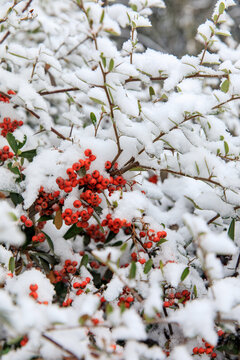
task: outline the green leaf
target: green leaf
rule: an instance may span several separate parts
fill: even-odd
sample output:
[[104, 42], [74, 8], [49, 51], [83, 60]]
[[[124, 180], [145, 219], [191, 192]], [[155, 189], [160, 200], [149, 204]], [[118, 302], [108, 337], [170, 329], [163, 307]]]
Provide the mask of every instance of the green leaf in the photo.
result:
[[226, 156], [229, 152], [229, 147], [227, 142], [225, 140], [224, 143], [225, 154]]
[[129, 275], [129, 279], [131, 279], [135, 278], [136, 274], [136, 262], [133, 261], [131, 264]]
[[90, 97], [91, 100], [96, 103], [102, 105], [107, 105], [105, 103], [98, 99], [93, 97]]
[[7, 133], [6, 138], [10, 146], [14, 152], [16, 155], [18, 151], [18, 146], [17, 141], [12, 133]]
[[106, 314], [109, 315], [114, 311], [112, 310], [114, 310], [112, 305], [109, 303], [108, 303], [106, 307]]
[[44, 231], [42, 231], [44, 234], [48, 243], [49, 247], [50, 248], [53, 253], [54, 251], [54, 245], [50, 237], [49, 238], [49, 234], [48, 236]]
[[111, 57], [109, 64], [109, 68], [108, 69], [110, 73], [113, 69], [114, 67], [114, 61]]
[[46, 274], [49, 274], [50, 270], [49, 264], [48, 261], [47, 261], [41, 257], [39, 257], [39, 259], [41, 263], [43, 269]]
[[26, 158], [29, 162], [32, 162], [33, 158], [35, 157], [37, 153], [36, 154], [36, 149], [31, 149], [33, 150], [29, 150], [22, 152], [21, 151], [20, 157]]
[[228, 235], [234, 242], [235, 234], [235, 219], [232, 219], [232, 220], [229, 227], [228, 231]]
[[105, 13], [105, 12], [103, 9], [102, 12], [100, 19], [100, 24], [102, 24], [104, 19]]
[[121, 246], [122, 245], [122, 241], [118, 240], [120, 241], [118, 241], [114, 243], [110, 245], [112, 246], [116, 246], [114, 247], [118, 246]]
[[133, 11], [137, 11], [137, 5], [135, 4], [131, 4], [131, 7]]
[[44, 215], [42, 216], [36, 221], [41, 222], [51, 220], [52, 220], [52, 216], [48, 215]]
[[70, 228], [65, 234], [63, 237], [66, 241], [67, 240], [79, 234], [83, 234], [83, 229], [76, 226], [76, 224], [73, 224]]
[[149, 89], [149, 94], [152, 99], [152, 96], [156, 95], [155, 94], [155, 92], [152, 86], [150, 86]]
[[9, 195], [10, 195], [10, 199], [11, 199], [15, 206], [23, 202], [24, 199], [23, 198], [20, 194], [11, 192]]
[[146, 274], [151, 270], [153, 263], [152, 259], [150, 259], [145, 263], [144, 270], [145, 275]]
[[163, 238], [159, 241], [158, 241], [156, 245], [159, 246], [164, 243], [168, 241], [167, 239]]
[[10, 257], [8, 267], [9, 271], [11, 271], [11, 273], [14, 273], [15, 267], [15, 261], [14, 257]]
[[94, 126], [95, 126], [95, 125], [97, 121], [95, 114], [92, 112], [90, 114], [90, 118]]
[[223, 14], [223, 13], [225, 9], [225, 5], [222, 1], [219, 6], [219, 15]]
[[120, 250], [123, 252], [125, 252], [125, 251], [127, 247], [127, 243], [125, 243], [121, 246]]
[[100, 57], [102, 61], [104, 67], [106, 67], [106, 59], [103, 55], [103, 53], [101, 53]]
[[197, 297], [197, 289], [196, 285], [194, 285], [193, 290], [193, 292], [196, 299]]
[[111, 241], [112, 239], [116, 237], [116, 234], [112, 231], [110, 231], [105, 241], [105, 243], [107, 243]]
[[12, 165], [12, 163], [8, 163], [8, 165], [7, 165], [9, 170], [13, 173], [20, 176], [20, 172], [18, 168], [18, 167], [15, 166], [14, 168]]
[[227, 79], [222, 83], [220, 89], [221, 87], [221, 91], [224, 91], [222, 92], [227, 93], [228, 92], [230, 83], [228, 79]]
[[18, 217], [12, 212], [8, 212], [8, 214], [11, 218], [13, 221], [17, 221], [18, 219]]
[[200, 175], [200, 172], [199, 167], [196, 161], [195, 160], [195, 164], [198, 176]]
[[27, 136], [25, 135], [24, 134], [24, 138], [23, 142], [21, 142], [17, 140], [18, 145], [18, 149], [20, 149], [25, 145], [27, 140]]
[[87, 254], [84, 254], [81, 260], [80, 267], [85, 266], [86, 267], [88, 263], [89, 259]]
[[181, 277], [181, 281], [184, 281], [189, 274], [189, 271], [190, 273], [189, 267], [186, 267], [182, 273]]

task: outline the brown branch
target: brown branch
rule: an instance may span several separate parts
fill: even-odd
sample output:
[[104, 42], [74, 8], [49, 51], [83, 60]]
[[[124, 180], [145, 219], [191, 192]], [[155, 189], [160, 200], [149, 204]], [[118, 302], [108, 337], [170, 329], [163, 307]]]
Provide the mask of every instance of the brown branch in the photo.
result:
[[60, 93], [70, 92], [72, 91], [76, 91], [80, 90], [80, 89], [76, 87], [74, 88], [60, 89], [51, 91], [47, 91], [39, 92], [39, 95], [43, 96], [48, 95]]
[[25, 108], [29, 113], [38, 119], [40, 119], [40, 116], [34, 112], [34, 111], [27, 108]]
[[240, 96], [234, 96], [236, 97], [232, 96], [231, 98], [226, 101], [219, 104], [213, 107], [212, 106], [212, 110], [219, 108], [223, 105], [230, 102], [235, 100], [239, 100], [240, 98]]
[[0, 44], [2, 44], [10, 34], [10, 31], [8, 30], [0, 41]]
[[60, 133], [55, 129], [52, 127], [51, 126], [51, 131], [54, 133], [59, 137], [64, 140], [68, 140], [65, 136]]
[[223, 185], [222, 185], [218, 182], [211, 179], [212, 178], [207, 178], [195, 176], [192, 176], [188, 174], [183, 173], [180, 171], [178, 172], [173, 170], [167, 169], [161, 169], [161, 171], [165, 171], [169, 173], [173, 173], [172, 174], [186, 177], [196, 180], [198, 180], [211, 183], [212, 184], [219, 186], [224, 189]]
[[26, 5], [22, 11], [23, 14], [28, 8], [32, 2], [32, 0], [29, 0]]
[[[228, 78], [228, 75], [226, 74], [200, 74], [199, 72], [194, 74], [185, 76], [185, 79], [194, 78], [216, 78], [220, 79], [224, 78]], [[169, 77], [167, 76], [161, 76], [157, 77], [150, 77], [150, 80], [153, 81], [158, 81], [165, 80]], [[137, 78], [136, 78], [131, 77], [126, 80], [125, 79], [125, 83], [131, 82], [142, 81], [141, 79]]]
[[208, 226], [210, 224], [220, 217], [220, 214], [218, 214], [216, 215], [207, 222]]
[[[189, 117], [185, 117], [183, 121], [178, 124], [175, 125], [175, 126], [168, 130], [168, 132], [161, 132], [153, 141], [154, 144], [157, 141], [162, 137], [171, 131], [178, 128], [181, 125], [185, 122], [189, 120], [191, 120], [198, 117], [202, 116], [203, 115], [197, 114]], [[145, 149], [145, 147], [141, 149], [138, 153], [139, 156]]]

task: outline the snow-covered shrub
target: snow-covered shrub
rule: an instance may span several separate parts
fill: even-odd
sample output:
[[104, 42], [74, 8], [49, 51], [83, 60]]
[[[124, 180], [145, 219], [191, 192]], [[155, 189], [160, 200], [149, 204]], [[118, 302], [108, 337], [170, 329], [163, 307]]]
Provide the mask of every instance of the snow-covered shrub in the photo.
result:
[[[167, 358], [176, 360], [221, 358], [235, 359], [239, 351], [240, 295], [239, 263], [240, 159], [240, 126], [239, 121], [240, 87], [240, 47], [230, 35], [232, 21], [225, 10], [235, 4], [233, 0], [217, 0], [212, 17], [197, 29], [197, 37], [204, 47], [198, 56], [186, 55], [179, 59], [171, 55], [144, 48], [138, 41], [137, 28], [150, 26], [151, 7], [165, 7], [162, 0], [131, 0], [128, 6], [108, 1], [62, 0], [2, 0], [0, 10], [1, 35], [0, 42], [1, 65], [0, 70], [0, 278], [1, 359], [6, 360], [114, 359], [159, 360]], [[114, 40], [126, 26], [130, 31], [130, 39], [119, 49]]]

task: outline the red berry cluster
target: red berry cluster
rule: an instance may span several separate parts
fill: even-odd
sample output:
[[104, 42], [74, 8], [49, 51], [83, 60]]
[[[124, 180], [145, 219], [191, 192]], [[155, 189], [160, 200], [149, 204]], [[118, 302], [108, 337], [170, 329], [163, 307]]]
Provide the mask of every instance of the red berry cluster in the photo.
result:
[[95, 224], [91, 224], [86, 230], [87, 233], [90, 237], [92, 239], [97, 243], [99, 242], [103, 242], [104, 243], [106, 239], [106, 232], [103, 233], [100, 229], [100, 228], [99, 224], [93, 225]]
[[134, 297], [130, 294], [130, 291], [128, 287], [125, 287], [123, 290], [122, 294], [119, 298], [119, 300], [117, 304], [119, 307], [123, 307], [124, 306], [125, 308], [129, 308], [134, 301]]
[[146, 231], [140, 231], [138, 236], [144, 240], [143, 246], [144, 248], [151, 249], [153, 245], [153, 241], [154, 243], [158, 243], [161, 239], [166, 238], [167, 234], [165, 231], [160, 231], [156, 233], [155, 232], [153, 229], [150, 229]]
[[29, 287], [29, 288], [31, 291], [29, 294], [29, 296], [33, 297], [35, 300], [38, 298], [37, 289], [38, 291], [38, 285], [36, 284], [31, 284]]
[[176, 304], [176, 299], [178, 299], [178, 303], [179, 302], [183, 304], [190, 300], [190, 292], [187, 290], [183, 290], [182, 292], [170, 293], [166, 296], [169, 299], [166, 301], [164, 301], [163, 306], [166, 308], [173, 306]]
[[146, 263], [146, 259], [145, 258], [141, 258], [141, 256], [138, 260], [138, 256], [136, 252], [132, 252], [134, 253], [131, 253], [131, 257], [133, 261], [137, 261], [142, 264], [145, 264]]
[[37, 234], [32, 237], [32, 241], [35, 242], [44, 242], [46, 238], [45, 234], [41, 232]]
[[24, 224], [26, 227], [32, 227], [33, 225], [33, 224], [32, 220], [28, 219], [25, 215], [21, 215], [20, 219]]
[[[200, 355], [205, 354], [210, 355], [212, 359], [217, 357], [217, 355], [214, 351], [213, 353], [214, 347], [214, 346], [210, 344], [203, 339], [202, 338], [202, 342], [204, 343], [204, 346], [200, 347], [194, 347], [193, 350], [193, 355]], [[218, 331], [218, 336], [221, 337], [224, 335], [224, 332], [221, 330]]]
[[25, 346], [26, 345], [28, 341], [28, 338], [25, 334], [20, 342], [20, 346]]
[[131, 223], [126, 221], [126, 219], [120, 220], [122, 219], [117, 218], [113, 220], [111, 214], [107, 214], [106, 219], [103, 220], [101, 224], [101, 225], [105, 227], [106, 226], [108, 227], [110, 231], [114, 232], [116, 234], [119, 232], [122, 227], [127, 227], [125, 228], [131, 227]]
[[81, 282], [75, 282], [73, 283], [73, 287], [74, 289], [78, 289], [76, 293], [76, 295], [81, 295], [83, 293], [83, 289], [86, 288], [87, 284], [92, 280], [88, 277], [86, 277], [85, 280], [80, 283]]
[[4, 162], [8, 159], [9, 159], [13, 158], [14, 154], [11, 152], [9, 152], [9, 146], [5, 145], [7, 146], [5, 146], [1, 149], [0, 150], [0, 159], [3, 163]]
[[69, 278], [69, 274], [75, 274], [77, 270], [76, 266], [78, 265], [77, 261], [72, 261], [69, 259], [68, 258], [65, 262], [63, 269], [62, 269], [59, 271], [54, 271], [55, 278], [54, 283], [56, 283], [61, 282], [61, 281], [65, 283], [68, 282]]
[[0, 122], [1, 134], [2, 136], [6, 137], [7, 133], [11, 132], [12, 133], [19, 127], [23, 125], [23, 121], [19, 121], [15, 120], [12, 121], [9, 117], [5, 117], [3, 120], [3, 122]]
[[56, 211], [60, 208], [58, 204], [59, 201], [58, 200], [60, 193], [60, 191], [55, 191], [51, 193], [47, 193], [41, 185], [41, 187], [39, 190], [39, 194], [37, 199], [35, 202], [35, 211], [36, 211], [41, 215], [39, 216], [48, 215], [52, 215], [54, 211]]
[[[117, 176], [116, 178], [110, 177], [110, 179], [103, 177], [98, 170], [94, 170], [91, 174], [86, 172], [90, 169], [91, 164], [96, 158], [90, 149], [86, 149], [84, 153], [87, 159], [81, 159], [73, 164], [72, 167], [67, 169], [66, 172], [68, 176], [68, 179], [64, 179], [60, 176], [56, 180], [60, 190], [62, 190], [67, 194], [71, 192], [74, 187], [78, 186], [82, 191], [79, 198], [73, 202], [73, 206], [77, 211], [68, 208], [62, 213], [62, 217], [66, 225], [76, 224], [77, 227], [81, 227], [87, 229], [89, 225], [88, 220], [92, 217], [95, 207], [99, 206], [102, 201], [98, 194], [107, 189], [108, 189], [110, 195], [114, 191], [122, 188], [126, 184], [126, 180], [121, 176]], [[105, 168], [109, 169], [109, 163], [112, 166], [110, 162], [105, 163]], [[91, 228], [88, 233], [95, 233], [95, 229]], [[79, 174], [80, 169], [84, 174]]]

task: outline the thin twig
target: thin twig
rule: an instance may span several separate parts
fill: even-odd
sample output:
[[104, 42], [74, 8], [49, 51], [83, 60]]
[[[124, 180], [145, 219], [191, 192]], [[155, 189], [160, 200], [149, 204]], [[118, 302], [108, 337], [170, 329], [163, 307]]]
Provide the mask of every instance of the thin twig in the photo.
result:
[[60, 93], [62, 93], [76, 91], [80, 90], [80, 89], [76, 87], [74, 88], [60, 89], [51, 91], [47, 91], [39, 92], [39, 95], [43, 96], [48, 95]]
[[216, 215], [207, 222], [208, 226], [210, 224], [220, 217], [220, 214], [218, 214]]
[[7, 31], [3, 37], [0, 41], [0, 44], [2, 44], [10, 34], [10, 31]]
[[22, 11], [23, 14], [28, 8], [32, 2], [32, 0], [29, 0], [26, 5]]

